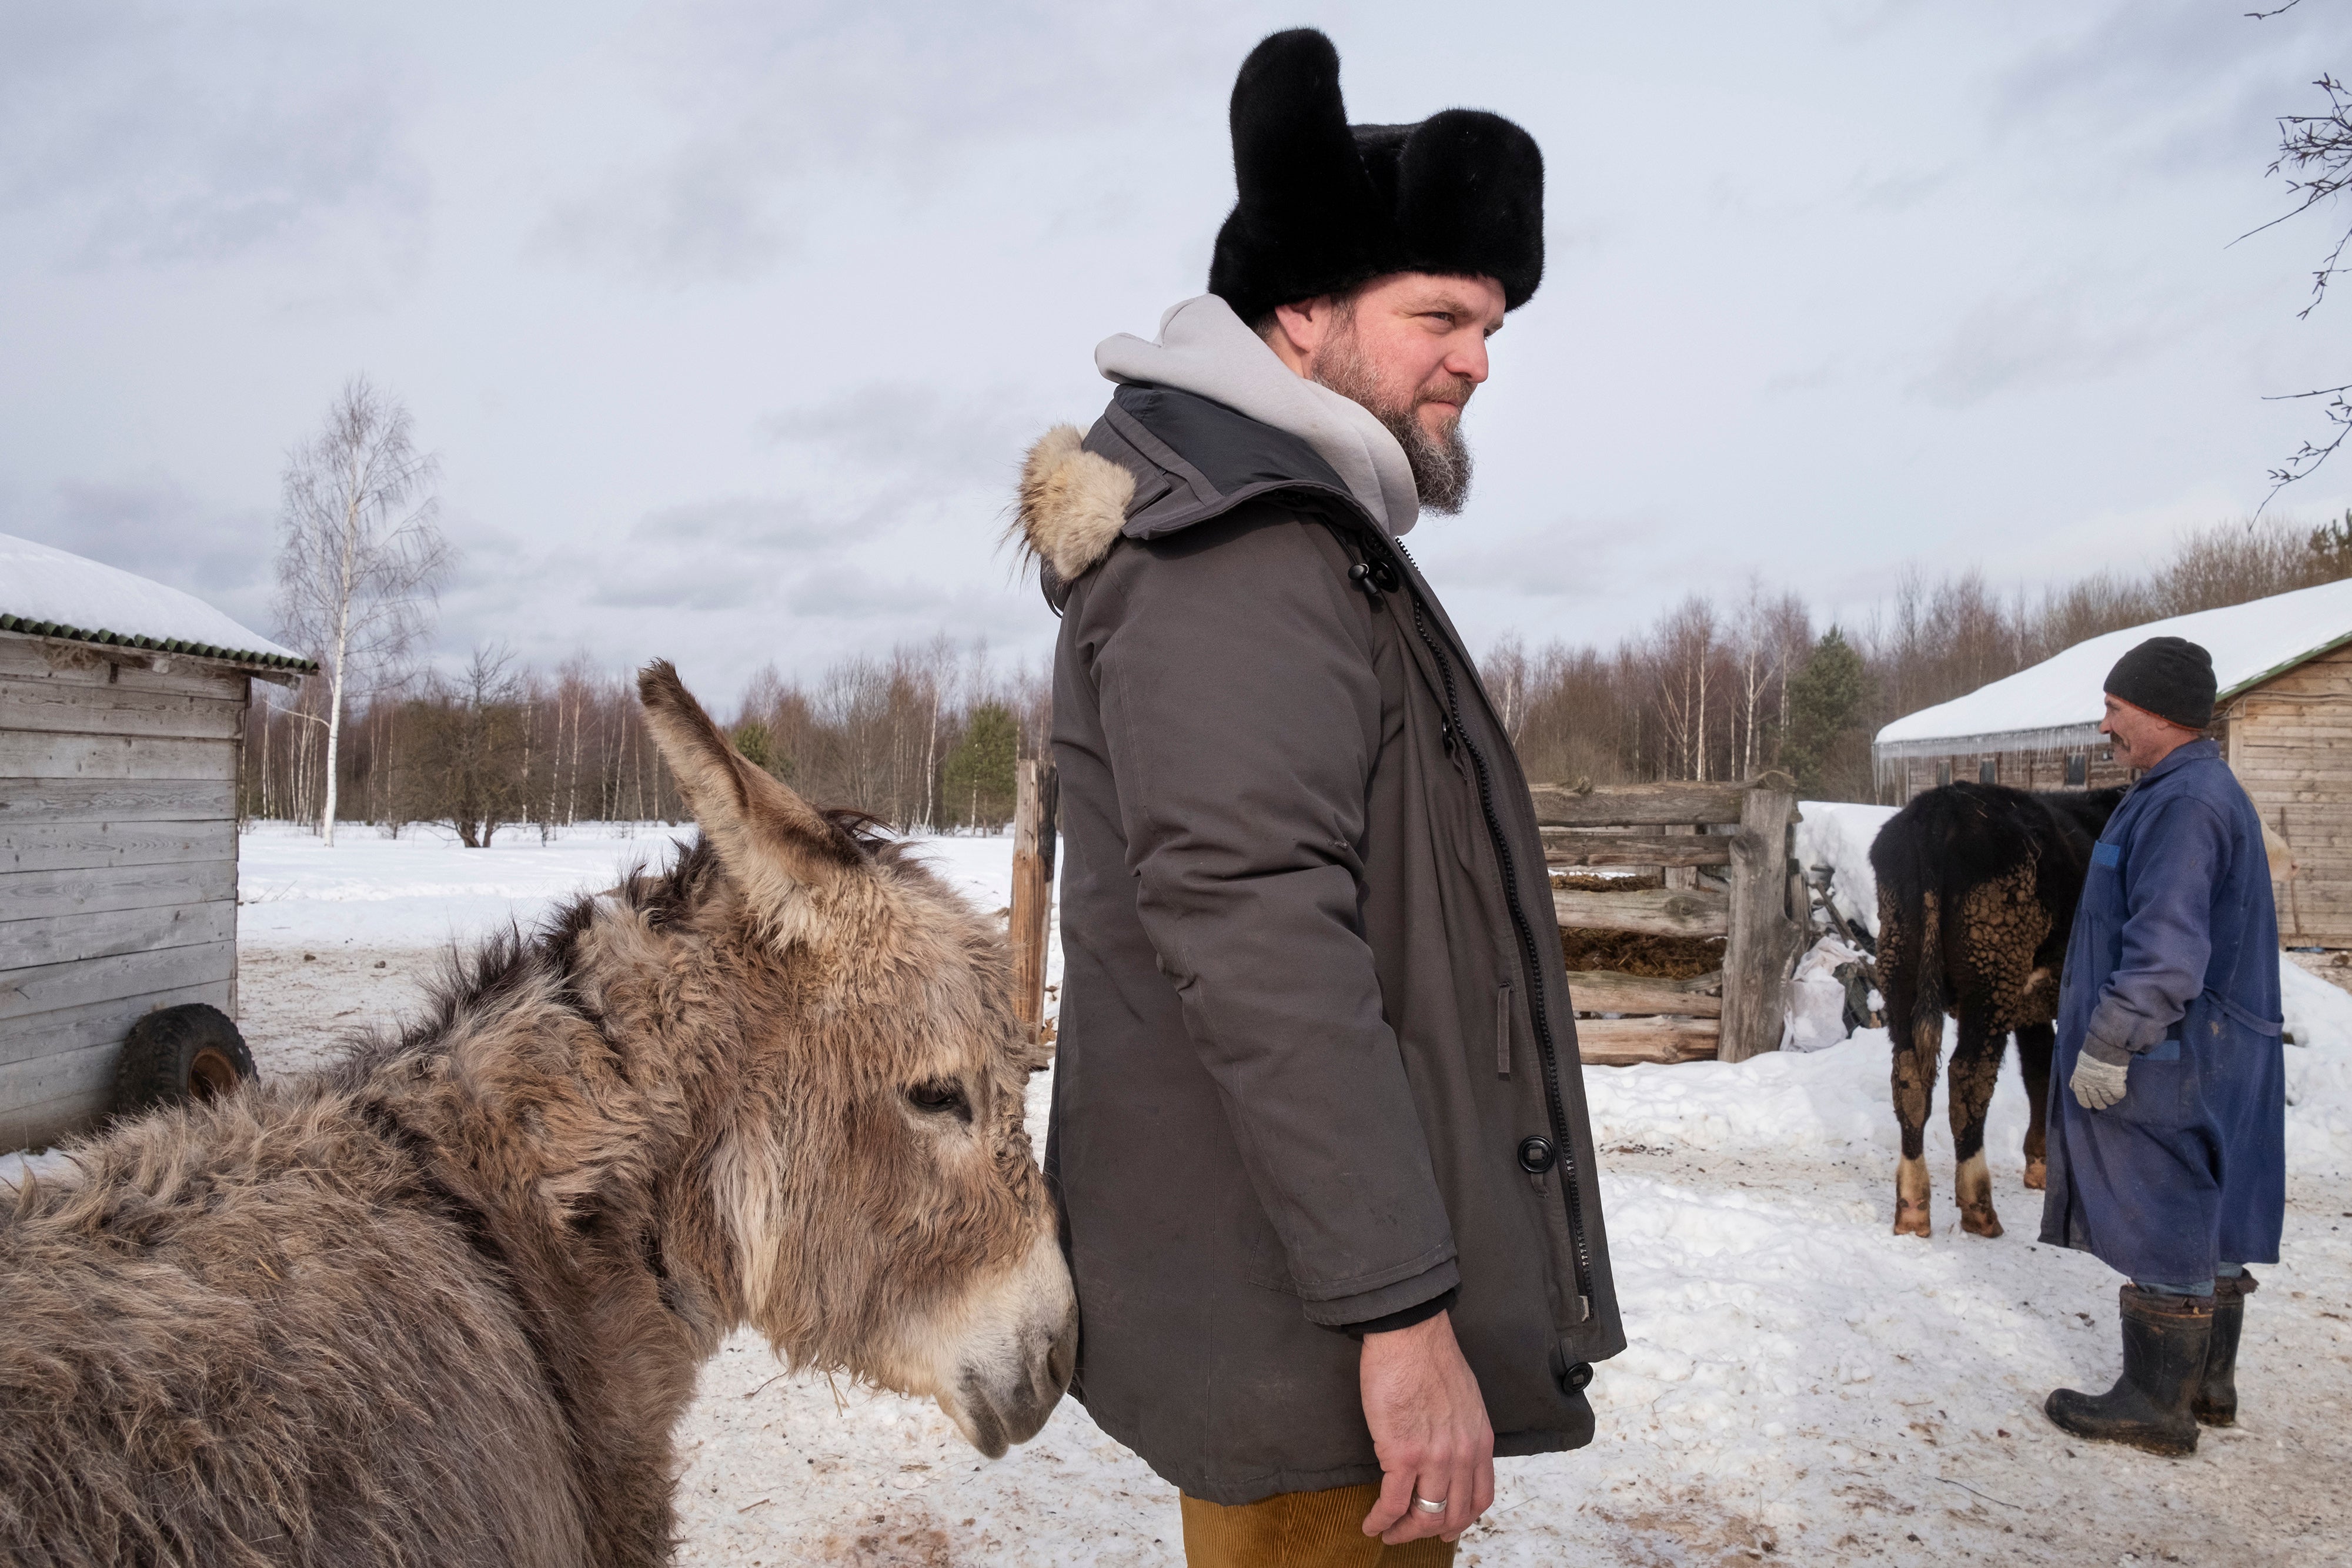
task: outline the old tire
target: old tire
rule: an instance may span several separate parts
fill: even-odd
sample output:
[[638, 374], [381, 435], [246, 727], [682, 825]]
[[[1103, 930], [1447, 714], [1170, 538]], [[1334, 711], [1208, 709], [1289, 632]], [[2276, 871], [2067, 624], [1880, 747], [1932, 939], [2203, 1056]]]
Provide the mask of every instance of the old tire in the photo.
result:
[[147, 1013], [131, 1030], [117, 1064], [114, 1107], [116, 1114], [131, 1115], [166, 1106], [210, 1100], [257, 1076], [254, 1062], [234, 1022], [222, 1011], [207, 1004], [186, 1004]]

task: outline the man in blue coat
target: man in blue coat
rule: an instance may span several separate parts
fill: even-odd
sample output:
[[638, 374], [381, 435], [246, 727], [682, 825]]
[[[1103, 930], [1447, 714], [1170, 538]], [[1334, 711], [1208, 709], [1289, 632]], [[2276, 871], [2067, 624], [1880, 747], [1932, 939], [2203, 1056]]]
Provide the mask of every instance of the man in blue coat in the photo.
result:
[[2235, 1414], [2234, 1366], [2246, 1295], [2256, 1288], [2244, 1264], [2276, 1262], [2284, 1211], [2284, 1095], [2278, 940], [2261, 819], [2213, 743], [2199, 733], [2210, 723], [2217, 683], [2207, 650], [2177, 637], [2158, 637], [2131, 649], [2107, 676], [2103, 729], [2120, 762], [2143, 771], [2097, 841], [2065, 958], [2052, 1098], [2043, 1241], [2091, 1251], [2122, 1273], [2123, 1375], [2105, 1396], [2058, 1389], [2045, 1402], [2050, 1419], [2071, 1434], [2175, 1456], [2194, 1451], [2200, 1425], [2231, 1426]]

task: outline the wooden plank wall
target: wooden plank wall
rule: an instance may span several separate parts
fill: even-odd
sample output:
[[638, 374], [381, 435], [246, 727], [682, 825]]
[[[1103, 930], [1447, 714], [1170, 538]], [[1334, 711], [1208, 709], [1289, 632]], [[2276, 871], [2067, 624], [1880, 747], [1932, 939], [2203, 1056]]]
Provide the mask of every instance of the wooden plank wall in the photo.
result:
[[[1794, 795], [1783, 789], [1733, 783], [1685, 783], [1566, 789], [1538, 784], [1531, 791], [1550, 867], [1655, 866], [1665, 873], [1664, 888], [1613, 891], [1555, 886], [1552, 896], [1559, 926], [1651, 935], [1727, 938], [1723, 969], [1690, 981], [1658, 981], [1604, 971], [1570, 975], [1581, 1058], [1593, 1066], [1713, 1059], [1736, 1061], [1780, 1045], [1787, 977], [1804, 935], [1790, 901], [1790, 841], [1794, 818]], [[1697, 884], [1696, 869], [1728, 866], [1727, 889]]]
[[2287, 945], [2352, 947], [2352, 646], [2308, 661], [2243, 696], [2231, 706], [2227, 743], [2231, 765], [2268, 826], [2280, 832], [2294, 852], [2297, 874], [2277, 887], [2281, 937]]
[[1955, 752], [1942, 757], [1909, 758], [1893, 765], [1900, 773], [1900, 784], [1884, 803], [1900, 805], [1938, 785], [1940, 767], [1949, 766], [1952, 782], [1979, 782], [1983, 762], [1991, 761], [1995, 766], [1994, 782], [2028, 790], [2055, 790], [2071, 788], [2099, 789], [2129, 785], [2135, 775], [2115, 760], [2111, 750], [2103, 743], [2082, 749], [2086, 758], [2087, 782], [2081, 786], [2068, 786], [2064, 779], [2069, 752], [2029, 750]]
[[235, 1012], [237, 749], [249, 683], [245, 674], [184, 659], [166, 673], [109, 662], [95, 651], [0, 632], [0, 1150], [52, 1141], [106, 1111], [119, 1047], [136, 1018], [156, 1008], [199, 1000]]

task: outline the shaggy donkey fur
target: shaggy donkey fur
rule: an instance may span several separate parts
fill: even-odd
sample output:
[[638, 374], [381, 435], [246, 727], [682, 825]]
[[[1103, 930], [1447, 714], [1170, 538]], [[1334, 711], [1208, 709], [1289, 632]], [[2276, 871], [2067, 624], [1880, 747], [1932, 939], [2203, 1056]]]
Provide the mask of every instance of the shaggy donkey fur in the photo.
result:
[[703, 831], [667, 869], [574, 904], [532, 939], [494, 941], [461, 967], [426, 1019], [400, 1037], [373, 1039], [328, 1072], [124, 1124], [73, 1149], [76, 1175], [26, 1185], [0, 1212], [0, 1559], [11, 1563], [647, 1564], [671, 1548], [674, 1426], [692, 1393], [696, 1366], [735, 1324], [756, 1325], [786, 1358], [935, 1397], [987, 1453], [1034, 1434], [1068, 1381], [1076, 1322], [1048, 1200], [1022, 1127], [1024, 1080], [1041, 1061], [1013, 1019], [1003, 939], [917, 862], [860, 840], [739, 758], [665, 664], [642, 678], [649, 720]]
[[1956, 1186], [1964, 1230], [1989, 1238], [2001, 1235], [1983, 1150], [1984, 1123], [2010, 1034], [2015, 1033], [2032, 1114], [2025, 1144], [2027, 1187], [2043, 1186], [2049, 1082], [2063, 961], [2095, 839], [2123, 797], [2123, 789], [2030, 793], [2001, 786], [1958, 782], [1922, 793], [1886, 822], [1869, 851], [1881, 902], [1878, 968], [1893, 1048], [1893, 1092], [1902, 1134], [1895, 1234], [1931, 1235], [1929, 1182], [1922, 1151], [1948, 1011], [1958, 1019], [1958, 1040], [1949, 1068], [1948, 1112], [1958, 1164]]

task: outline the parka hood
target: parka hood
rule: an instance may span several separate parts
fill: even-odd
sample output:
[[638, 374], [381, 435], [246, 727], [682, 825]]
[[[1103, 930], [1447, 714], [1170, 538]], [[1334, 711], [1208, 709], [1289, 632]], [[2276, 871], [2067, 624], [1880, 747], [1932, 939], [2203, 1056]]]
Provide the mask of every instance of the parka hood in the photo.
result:
[[1095, 362], [1105, 378], [1123, 385], [1154, 386], [1198, 394], [1306, 441], [1339, 476], [1364, 511], [1394, 537], [1406, 535], [1417, 521], [1419, 503], [1411, 466], [1400, 444], [1375, 414], [1354, 401], [1295, 372], [1215, 294], [1181, 301], [1162, 315], [1158, 340], [1148, 342], [1129, 334], [1115, 334], [1097, 346]]
[[1161, 342], [1117, 336], [1097, 348], [1097, 364], [1119, 387], [1101, 419], [1087, 433], [1064, 423], [1048, 431], [1026, 455], [1020, 484], [1016, 536], [1039, 560], [1047, 599], [1058, 608], [1070, 583], [1100, 561], [1118, 538], [1159, 538], [1274, 490], [1337, 507], [1365, 526], [1400, 535], [1418, 517], [1410, 465], [1392, 435], [1361, 405], [1294, 374], [1213, 296], [1176, 306], [1163, 319]]

